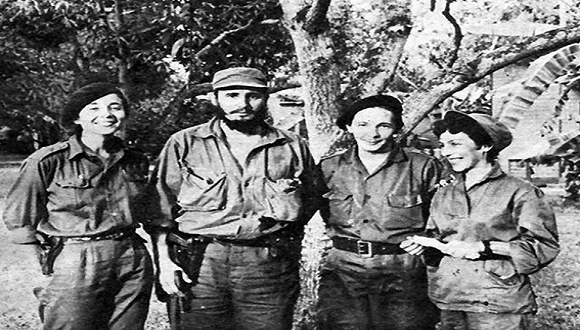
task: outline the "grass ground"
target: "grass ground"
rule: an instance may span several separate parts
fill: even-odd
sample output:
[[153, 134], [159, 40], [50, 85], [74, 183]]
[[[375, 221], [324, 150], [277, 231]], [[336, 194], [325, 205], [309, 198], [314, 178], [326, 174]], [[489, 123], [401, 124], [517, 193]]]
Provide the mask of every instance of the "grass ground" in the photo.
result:
[[[549, 197], [555, 201], [562, 247], [562, 252], [553, 264], [532, 277], [538, 298], [539, 308], [536, 330], [573, 330], [580, 329], [580, 271], [580, 210], [573, 208], [563, 208], [559, 206], [557, 195]], [[7, 242], [6, 229], [0, 224], [0, 329], [29, 330], [38, 329], [40, 325], [37, 315], [37, 302], [31, 291], [33, 287], [43, 285], [45, 280], [37, 272], [34, 257], [21, 252], [17, 246]], [[322, 228], [316, 221], [310, 229], [310, 238], [306, 243], [304, 254], [307, 261], [303, 268], [303, 294], [299, 301], [296, 317], [295, 330], [312, 329], [313, 311], [311, 307], [316, 300], [316, 279], [315, 275], [316, 263], [312, 261], [317, 259], [323, 243], [311, 237], [320, 235]], [[147, 324], [146, 330], [169, 330], [165, 314], [165, 306], [153, 298]], [[17, 173], [16, 168], [0, 168], [0, 199], [6, 195], [8, 187]], [[0, 201], [0, 210], [4, 207]]]

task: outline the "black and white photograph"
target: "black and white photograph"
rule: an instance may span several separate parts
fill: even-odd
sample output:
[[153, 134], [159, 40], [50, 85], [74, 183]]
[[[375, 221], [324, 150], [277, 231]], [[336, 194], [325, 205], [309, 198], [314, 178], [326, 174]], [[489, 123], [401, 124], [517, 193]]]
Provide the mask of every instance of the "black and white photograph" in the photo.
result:
[[580, 24], [580, 2], [565, 0], [0, 0], [0, 325], [4, 330], [580, 330]]

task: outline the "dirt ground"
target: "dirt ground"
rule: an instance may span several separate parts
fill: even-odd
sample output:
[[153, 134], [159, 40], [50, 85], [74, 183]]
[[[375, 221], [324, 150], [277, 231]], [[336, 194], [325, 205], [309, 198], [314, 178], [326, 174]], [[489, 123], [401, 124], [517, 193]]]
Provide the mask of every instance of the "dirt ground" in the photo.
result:
[[[556, 210], [558, 217], [559, 230], [561, 238], [562, 252], [553, 264], [532, 277], [540, 308], [537, 319], [536, 330], [571, 330], [580, 329], [580, 277], [580, 211], [575, 208], [562, 208], [557, 205]], [[46, 280], [38, 273], [35, 258], [24, 253], [19, 246], [7, 242], [7, 232], [3, 224], [0, 225], [0, 329], [9, 329], [20, 330], [39, 329], [40, 325], [37, 312], [37, 302], [32, 292], [32, 288], [43, 285]], [[169, 330], [164, 306], [153, 297], [149, 316], [147, 320], [146, 330]], [[311, 295], [303, 295], [298, 305], [300, 324], [296, 329], [309, 329], [312, 316], [310, 306], [315, 298]], [[5, 196], [9, 185], [16, 175], [16, 168], [0, 168], [0, 211], [4, 207], [1, 199]], [[311, 268], [305, 267], [306, 274], [301, 284], [311, 292], [315, 292]], [[551, 200], [558, 204], [557, 192], [549, 192]], [[315, 245], [310, 253], [319, 249]]]

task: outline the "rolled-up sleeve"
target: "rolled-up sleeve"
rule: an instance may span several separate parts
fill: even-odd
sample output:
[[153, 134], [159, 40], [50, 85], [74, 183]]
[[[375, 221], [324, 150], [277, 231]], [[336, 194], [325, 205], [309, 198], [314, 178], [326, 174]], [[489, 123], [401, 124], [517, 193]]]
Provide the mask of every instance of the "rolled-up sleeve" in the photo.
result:
[[46, 206], [47, 200], [46, 183], [40, 160], [31, 157], [24, 161], [21, 167], [18, 175], [7, 195], [5, 208], [3, 214], [3, 219], [10, 234], [10, 239], [13, 243], [22, 244], [29, 244], [39, 242], [36, 236], [37, 232], [37, 225], [43, 220], [47, 219], [48, 215]]
[[556, 221], [552, 208], [543, 197], [542, 192], [538, 189], [534, 189], [527, 192], [515, 200], [515, 204], [513, 217], [517, 220], [519, 230], [521, 234], [519, 238], [510, 242], [510, 253], [515, 266], [518, 272], [522, 274], [531, 274], [541, 269], [546, 266], [554, 260], [560, 251]]

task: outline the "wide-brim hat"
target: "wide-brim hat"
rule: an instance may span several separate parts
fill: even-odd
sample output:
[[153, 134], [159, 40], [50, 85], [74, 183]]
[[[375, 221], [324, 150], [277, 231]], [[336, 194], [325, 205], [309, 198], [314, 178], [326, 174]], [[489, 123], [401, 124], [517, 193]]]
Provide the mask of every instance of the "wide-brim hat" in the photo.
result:
[[469, 123], [469, 122], [485, 131], [491, 139], [493, 143], [493, 148], [499, 152], [509, 146], [513, 140], [513, 137], [508, 127], [497, 119], [489, 115], [480, 113], [467, 113], [451, 110], [446, 112], [443, 119], [445, 122], [452, 123], [458, 121]]
[[212, 82], [213, 91], [224, 89], [239, 87], [262, 88], [266, 89], [268, 88], [266, 76], [258, 69], [246, 67], [235, 67], [215, 72]]

